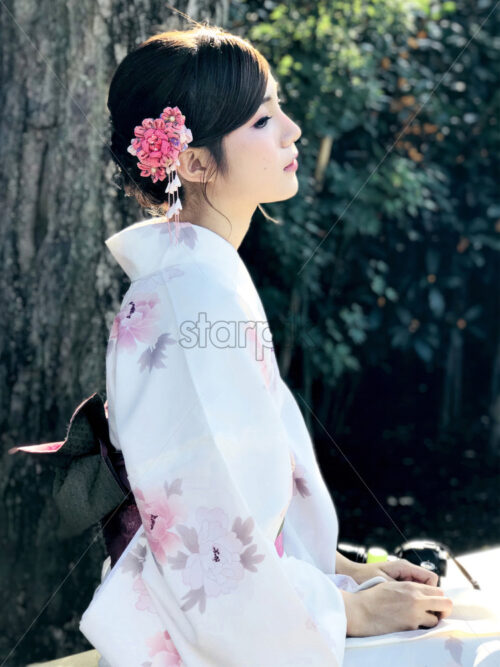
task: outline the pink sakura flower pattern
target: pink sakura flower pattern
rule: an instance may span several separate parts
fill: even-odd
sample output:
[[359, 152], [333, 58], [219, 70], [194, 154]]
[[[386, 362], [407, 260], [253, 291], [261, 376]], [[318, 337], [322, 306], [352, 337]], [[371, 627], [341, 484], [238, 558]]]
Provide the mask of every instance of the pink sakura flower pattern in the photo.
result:
[[122, 348], [135, 351], [137, 342], [152, 343], [159, 334], [158, 323], [159, 314], [155, 307], [159, 302], [159, 296], [155, 293], [140, 294], [128, 301], [115, 317], [110, 333], [109, 340], [115, 340]]
[[137, 600], [134, 607], [140, 611], [148, 611], [154, 614], [157, 613], [156, 609], [147, 588], [141, 575], [140, 574], [134, 578], [133, 590], [138, 594]]
[[[140, 488], [134, 486], [133, 491], [150, 548], [159, 570], [163, 573], [162, 564], [168, 561], [173, 570], [183, 570], [182, 580], [190, 589], [183, 597], [184, 602], [181, 608], [184, 612], [197, 605], [201, 613], [205, 612], [207, 597], [216, 597], [233, 592], [243, 578], [246, 570], [257, 573], [257, 565], [265, 558], [265, 554], [257, 554], [257, 545], [253, 543], [252, 533], [255, 521], [250, 516], [244, 521], [237, 516], [230, 526], [228, 514], [221, 508], [198, 507], [195, 513], [195, 527], [190, 527], [176, 523], [179, 517], [184, 519], [185, 512], [175, 496], [182, 496], [181, 481], [178, 477], [171, 485], [165, 482], [163, 492], [146, 497]], [[123, 560], [120, 566], [124, 572], [131, 572], [134, 578], [133, 590], [139, 594], [135, 608], [155, 612], [154, 604], [141, 577], [148, 546], [139, 541]], [[278, 555], [283, 556], [283, 519], [275, 544]], [[179, 550], [175, 556], [167, 555], [178, 546], [185, 547], [188, 552]]]
[[149, 655], [154, 658], [152, 662], [143, 662], [141, 667], [182, 667], [182, 660], [172, 640], [170, 634], [166, 631], [157, 633], [146, 640], [147, 642]]
[[185, 519], [185, 511], [178, 497], [182, 495], [180, 479], [176, 479], [171, 485], [165, 482], [163, 490], [148, 494], [147, 500], [142, 490], [136, 487], [132, 490], [134, 495], [144, 528], [152, 551], [158, 563], [164, 563], [167, 557], [167, 553], [178, 547], [181, 543], [179, 536], [172, 530], [178, 519]]
[[[133, 590], [139, 594], [135, 606], [139, 611], [147, 611], [157, 615], [157, 610], [141, 575], [147, 554], [147, 540], [144, 534], [138, 539], [136, 544], [124, 558], [119, 566], [123, 572], [130, 572], [133, 577]], [[147, 639], [148, 651], [153, 660], [142, 663], [141, 667], [182, 667], [182, 662], [179, 654], [168, 632], [164, 631], [158, 633]]]
[[167, 174], [166, 169], [176, 163], [179, 155], [193, 139], [191, 131], [185, 127], [185, 117], [180, 111], [178, 107], [165, 107], [159, 118], [145, 118], [140, 125], [134, 128], [135, 137], [127, 149], [129, 153], [138, 157], [139, 163], [140, 175], [146, 177], [152, 177], [153, 183], [164, 180]]
[[147, 367], [150, 373], [153, 368], [165, 368], [166, 354], [166, 346], [177, 343], [167, 332], [159, 333], [159, 323], [160, 311], [154, 307], [159, 303], [158, 293], [152, 292], [137, 295], [126, 304], [115, 317], [109, 336], [107, 354], [110, 352], [114, 343], [131, 352], [135, 351], [137, 342], [149, 344], [138, 359], [141, 373]]
[[227, 594], [235, 590], [243, 577], [245, 569], [252, 572], [257, 572], [256, 564], [264, 560], [265, 554], [256, 554], [257, 546], [252, 543], [253, 518], [249, 517], [244, 521], [238, 516], [230, 527], [228, 515], [220, 508], [199, 507], [196, 511], [196, 528], [178, 525], [177, 529], [188, 552], [179, 551], [175, 557], [169, 556], [168, 559], [173, 569], [183, 569], [182, 581], [191, 589], [183, 597], [185, 601], [181, 608], [184, 612], [196, 605], [201, 613], [205, 612], [207, 597], [214, 597]]
[[133, 583], [132, 587], [133, 591], [137, 593], [137, 599], [134, 607], [140, 611], [147, 611], [157, 615], [157, 610], [141, 575], [146, 557], [147, 551], [147, 541], [144, 535], [138, 541], [134, 548], [126, 555], [120, 565], [123, 572], [130, 572], [133, 577]]

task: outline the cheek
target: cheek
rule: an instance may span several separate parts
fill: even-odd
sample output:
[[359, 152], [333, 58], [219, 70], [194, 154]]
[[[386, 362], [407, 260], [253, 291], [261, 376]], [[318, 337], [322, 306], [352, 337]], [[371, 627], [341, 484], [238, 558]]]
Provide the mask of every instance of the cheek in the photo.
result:
[[271, 172], [274, 172], [278, 161], [278, 152], [276, 146], [276, 140], [271, 128], [266, 128], [255, 132], [253, 142], [248, 146], [246, 162], [255, 174], [260, 174], [263, 178], [268, 178]]
[[260, 130], [253, 130], [237, 141], [235, 137], [227, 147], [229, 158], [229, 179], [231, 186], [237, 189], [247, 189], [249, 181], [260, 189], [270, 183], [270, 179], [274, 180], [277, 175], [280, 166], [278, 144], [272, 127], [267, 127]]

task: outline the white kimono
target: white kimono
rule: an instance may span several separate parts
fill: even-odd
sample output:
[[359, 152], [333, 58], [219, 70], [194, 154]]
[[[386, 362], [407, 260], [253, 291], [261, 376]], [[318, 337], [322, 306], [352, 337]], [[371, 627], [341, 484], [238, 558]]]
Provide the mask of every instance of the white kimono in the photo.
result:
[[[110, 437], [115, 447], [121, 449], [143, 524], [118, 561], [97, 588], [80, 624], [81, 631], [112, 667], [303, 667], [342, 666], [346, 640], [346, 614], [340, 587], [352, 591], [361, 589], [351, 577], [334, 573], [339, 520], [317, 463], [311, 439], [296, 401], [279, 374], [266, 315], [252, 280], [236, 249], [219, 234], [198, 225], [168, 222], [161, 218], [136, 223], [107, 239], [106, 245], [132, 281], [111, 328], [106, 357], [106, 381]], [[374, 577], [361, 588], [383, 581], [384, 577]]]

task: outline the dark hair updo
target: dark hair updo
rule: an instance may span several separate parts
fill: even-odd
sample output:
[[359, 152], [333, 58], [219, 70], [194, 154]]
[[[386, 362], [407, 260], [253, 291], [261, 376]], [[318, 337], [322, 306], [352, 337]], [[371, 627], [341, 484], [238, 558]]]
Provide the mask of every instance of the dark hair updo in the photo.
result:
[[[227, 32], [219, 27], [199, 24], [188, 30], [174, 30], [157, 34], [149, 38], [126, 56], [115, 70], [109, 89], [108, 106], [112, 131], [110, 149], [112, 158], [120, 169], [119, 179], [126, 195], [135, 197], [140, 206], [153, 215], [162, 215], [168, 210], [167, 179], [153, 183], [152, 179], [141, 176], [137, 158], [126, 150], [134, 137], [134, 128], [142, 123], [143, 118], [157, 118], [166, 106], [179, 107], [193, 136], [187, 148], [206, 147], [211, 155], [211, 165], [218, 174], [227, 175], [227, 163], [222, 144], [223, 137], [248, 121], [261, 105], [266, 91], [270, 65], [261, 53], [245, 39]], [[177, 193], [185, 204], [188, 185], [179, 187]], [[206, 195], [207, 183], [203, 180], [203, 195], [208, 204], [212, 206]]]

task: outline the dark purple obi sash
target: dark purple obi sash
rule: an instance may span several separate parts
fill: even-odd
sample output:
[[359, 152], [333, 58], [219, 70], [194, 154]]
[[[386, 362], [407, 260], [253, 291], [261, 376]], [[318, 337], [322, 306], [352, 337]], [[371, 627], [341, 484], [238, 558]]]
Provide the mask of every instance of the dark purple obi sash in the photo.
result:
[[25, 452], [36, 454], [51, 454], [49, 461], [56, 467], [52, 493], [59, 515], [57, 535], [62, 540], [79, 534], [96, 523], [100, 524], [107, 551], [111, 560], [112, 568], [142, 523], [130, 486], [122, 454], [112, 444], [109, 437], [107, 406], [96, 391], [80, 403], [71, 417], [64, 441], [17, 446], [10, 449], [8, 453]]

